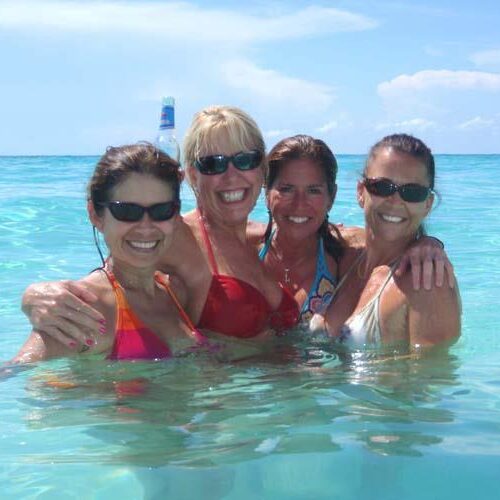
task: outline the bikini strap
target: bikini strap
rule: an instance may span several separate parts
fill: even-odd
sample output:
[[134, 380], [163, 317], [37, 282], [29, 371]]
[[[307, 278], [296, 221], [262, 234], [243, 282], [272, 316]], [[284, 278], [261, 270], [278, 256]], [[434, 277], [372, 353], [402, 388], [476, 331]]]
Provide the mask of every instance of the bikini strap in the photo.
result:
[[212, 269], [212, 274], [219, 275], [218, 269], [210, 240], [205, 225], [200, 209], [198, 207], [198, 219], [203, 238], [207, 252], [209, 260], [210, 265]]
[[102, 270], [115, 291], [120, 291], [122, 290], [120, 285], [112, 270], [110, 269], [109, 264], [109, 259], [107, 259], [105, 263], [104, 267], [98, 269], [98, 270]]
[[378, 299], [394, 274], [394, 272], [397, 267], [398, 266], [401, 259], [397, 258], [390, 267], [389, 272], [378, 292], [377, 297]]
[[336, 296], [338, 292], [345, 282], [347, 278], [365, 256], [365, 251], [362, 251], [360, 254], [342, 277], [335, 288], [333, 292], [332, 300], [331, 300], [333, 303], [333, 300]]
[[274, 236], [276, 229], [274, 228], [271, 233], [268, 239], [264, 242], [264, 246], [260, 249], [259, 254], [258, 253], [259, 260], [263, 261], [269, 250], [271, 245], [272, 240]]
[[157, 282], [169, 295], [173, 301], [180, 315], [189, 328], [192, 332], [198, 344], [199, 343], [206, 343], [206, 337], [196, 328], [180, 303], [178, 299], [168, 283], [160, 272], [157, 271], [155, 274], [155, 278]]

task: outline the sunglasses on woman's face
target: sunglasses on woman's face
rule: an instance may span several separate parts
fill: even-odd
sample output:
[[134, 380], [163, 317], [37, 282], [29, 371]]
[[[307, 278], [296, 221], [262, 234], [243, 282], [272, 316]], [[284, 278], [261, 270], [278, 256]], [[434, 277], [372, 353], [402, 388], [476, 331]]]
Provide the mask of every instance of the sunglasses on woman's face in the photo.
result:
[[231, 156], [221, 155], [212, 155], [201, 157], [195, 160], [195, 166], [201, 174], [208, 175], [215, 175], [224, 173], [227, 169], [230, 161], [238, 170], [245, 171], [252, 170], [259, 166], [263, 158], [263, 153], [255, 150], [256, 151], [241, 152]]
[[398, 192], [403, 201], [411, 203], [416, 203], [425, 201], [432, 192], [432, 188], [415, 183], [411, 183], [399, 185], [386, 178], [364, 178], [363, 183], [368, 192], [372, 195], [385, 198], [390, 196]]
[[141, 220], [146, 212], [153, 221], [160, 222], [169, 220], [180, 210], [180, 205], [178, 201], [170, 201], [156, 204], [146, 207], [135, 203], [116, 201], [99, 203], [100, 206], [103, 206], [108, 208], [115, 219], [122, 222], [137, 222]]

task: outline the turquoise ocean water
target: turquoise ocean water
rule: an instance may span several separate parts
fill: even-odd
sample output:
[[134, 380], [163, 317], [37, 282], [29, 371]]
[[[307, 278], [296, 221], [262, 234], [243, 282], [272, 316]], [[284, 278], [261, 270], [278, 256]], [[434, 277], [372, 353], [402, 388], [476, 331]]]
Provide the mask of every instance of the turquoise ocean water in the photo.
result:
[[[221, 365], [209, 360], [179, 360], [162, 363], [110, 363], [103, 361], [54, 361], [0, 375], [0, 499], [130, 498], [347, 499], [441, 499], [498, 498], [498, 471], [500, 467], [500, 209], [496, 176], [500, 167], [500, 155], [465, 156], [445, 155], [437, 157], [437, 187], [443, 199], [429, 219], [428, 230], [444, 240], [459, 279], [463, 306], [463, 336], [447, 355], [436, 355], [417, 360], [341, 360], [324, 345], [301, 344], [300, 356], [290, 362], [267, 361]], [[13, 356], [30, 330], [19, 306], [22, 291], [32, 281], [79, 277], [99, 264], [85, 210], [85, 183], [97, 159], [90, 157], [2, 157], [0, 184], [0, 361]], [[363, 156], [339, 156], [339, 194], [329, 220], [358, 225], [363, 221], [354, 196], [355, 179], [362, 167]], [[184, 210], [193, 208], [193, 196], [184, 190]], [[262, 201], [252, 215], [258, 220], [266, 219]]]

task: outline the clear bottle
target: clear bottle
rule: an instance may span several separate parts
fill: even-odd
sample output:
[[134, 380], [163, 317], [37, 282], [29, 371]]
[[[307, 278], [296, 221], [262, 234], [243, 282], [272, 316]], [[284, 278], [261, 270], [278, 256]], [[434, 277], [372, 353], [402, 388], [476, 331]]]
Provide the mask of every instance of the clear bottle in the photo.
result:
[[155, 142], [155, 146], [162, 150], [165, 153], [175, 160], [179, 162], [180, 158], [180, 151], [178, 143], [175, 137], [175, 99], [172, 97], [163, 97], [162, 104], [159, 130]]

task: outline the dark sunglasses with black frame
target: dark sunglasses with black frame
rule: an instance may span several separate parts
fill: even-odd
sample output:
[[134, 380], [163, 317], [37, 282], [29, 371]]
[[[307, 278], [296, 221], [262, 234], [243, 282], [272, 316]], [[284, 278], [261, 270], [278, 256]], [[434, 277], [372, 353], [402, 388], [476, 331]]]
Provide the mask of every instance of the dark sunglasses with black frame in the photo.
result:
[[425, 201], [433, 191], [432, 188], [415, 183], [411, 183], [399, 185], [387, 178], [372, 178], [364, 177], [362, 183], [370, 194], [380, 197], [388, 197], [398, 192], [403, 201], [411, 203], [416, 203]]
[[154, 204], [147, 207], [131, 202], [116, 201], [102, 202], [97, 204], [100, 206], [107, 207], [114, 218], [121, 222], [139, 222], [143, 217], [146, 212], [152, 220], [156, 222], [161, 222], [170, 220], [180, 209], [180, 203], [176, 200]]
[[201, 157], [195, 160], [194, 165], [200, 173], [204, 175], [216, 175], [224, 173], [227, 169], [230, 161], [239, 171], [248, 171], [257, 168], [261, 163], [263, 159], [263, 154], [261, 151], [253, 150], [254, 151], [240, 152], [232, 156], [220, 155], [210, 155]]

